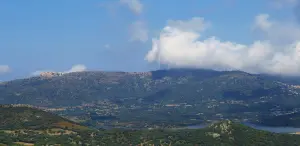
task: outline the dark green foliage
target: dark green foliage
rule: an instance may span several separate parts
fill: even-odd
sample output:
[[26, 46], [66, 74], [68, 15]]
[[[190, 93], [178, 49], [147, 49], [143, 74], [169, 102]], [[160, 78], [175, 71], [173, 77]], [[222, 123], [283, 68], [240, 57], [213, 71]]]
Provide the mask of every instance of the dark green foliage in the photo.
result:
[[35, 143], [36, 145], [59, 144], [66, 146], [71, 145], [91, 145], [118, 146], [122, 145], [126, 146], [131, 145], [135, 146], [140, 145], [153, 145], [157, 146], [161, 145], [170, 146], [192, 146], [196, 145], [203, 146], [217, 146], [221, 145], [226, 146], [238, 145], [251, 146], [266, 146], [264, 145], [273, 146], [291, 146], [300, 144], [300, 136], [296, 135], [268, 133], [268, 132], [256, 130], [239, 124], [228, 121], [224, 121], [212, 125], [206, 128], [197, 130], [179, 129], [173, 129], [139, 130], [118, 130], [118, 129], [106, 131], [80, 131], [76, 134], [56, 136], [53, 136], [41, 134], [23, 134], [13, 135], [5, 133], [0, 133], [0, 138], [3, 137], [1, 142], [9, 145], [17, 141], [31, 143]]
[[[202, 146], [230, 146], [234, 145], [257, 146], [262, 146], [266, 145], [271, 146], [285, 146], [300, 145], [300, 136], [288, 134], [277, 134], [253, 129], [243, 125], [226, 120], [221, 122], [218, 122], [202, 129], [172, 129], [174, 128], [167, 129], [139, 130], [124, 130], [120, 129], [102, 130], [95, 130], [91, 129], [87, 130], [76, 129], [75, 133], [65, 134], [61, 133], [61, 135], [52, 135], [45, 133], [39, 133], [41, 129], [37, 129], [34, 127], [41, 127], [45, 126], [47, 124], [52, 124], [47, 121], [52, 120], [51, 122], [59, 122], [64, 119], [49, 113], [34, 109], [22, 107], [1, 107], [0, 110], [2, 126], [3, 131], [0, 130], [0, 138], [1, 144], [12, 145], [16, 145], [15, 142], [31, 143], [37, 145], [52, 145], [59, 144], [64, 146], [81, 145], [97, 145], [110, 146], [147, 145], [184, 146], [192, 146], [197, 145]], [[21, 119], [26, 119], [29, 121], [33, 121], [35, 126], [24, 126], [21, 124], [24, 127], [13, 126], [20, 124]], [[37, 115], [41, 115], [38, 121], [35, 117]], [[8, 133], [4, 130], [14, 131], [14, 133]], [[3, 124], [7, 122], [15, 123], [13, 124]], [[22, 132], [18, 129], [22, 127]], [[47, 129], [52, 127], [48, 126]]]
[[0, 129], [46, 129], [56, 127], [56, 123], [62, 122], [75, 123], [68, 120], [54, 114], [42, 111], [37, 109], [26, 107], [14, 107], [7, 105], [1, 105], [0, 108]]
[[290, 114], [277, 116], [272, 116], [272, 115], [261, 117], [261, 120], [258, 122], [257, 123], [269, 126], [273, 126], [286, 127], [300, 127], [300, 113], [294, 113]]

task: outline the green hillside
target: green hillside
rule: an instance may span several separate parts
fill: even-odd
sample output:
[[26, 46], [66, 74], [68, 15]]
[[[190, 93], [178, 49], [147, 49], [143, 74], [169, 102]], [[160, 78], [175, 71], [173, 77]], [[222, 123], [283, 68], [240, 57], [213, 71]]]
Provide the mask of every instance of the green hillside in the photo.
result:
[[[123, 130], [119, 129], [105, 130], [101, 130], [71, 129], [66, 128], [58, 130], [55, 126], [48, 126], [47, 129], [38, 129], [35, 127], [44, 127], [45, 123], [52, 125], [55, 123], [64, 121], [65, 119], [36, 109], [19, 107], [0, 107], [0, 115], [4, 115], [1, 120], [14, 123], [23, 123], [17, 120], [31, 121], [31, 123], [35, 125], [34, 127], [25, 125], [21, 127], [15, 126], [12, 124], [2, 124], [0, 132], [0, 145], [10, 146], [17, 145], [61, 145], [65, 146], [88, 145], [118, 146], [122, 145], [127, 146], [131, 145], [134, 146], [151, 146], [155, 145], [160, 146], [190, 146], [194, 145], [205, 146], [222, 145], [227, 146], [237, 145], [254, 146], [280, 146], [284, 145], [287, 146], [300, 145], [300, 136], [289, 134], [277, 134], [253, 129], [249, 127], [227, 120], [215, 123], [203, 129], [164, 129], [142, 130]], [[35, 119], [37, 115], [39, 115], [39, 119]], [[53, 119], [50, 123], [47, 121]], [[36, 116], [29, 116], [33, 114]]]
[[81, 126], [71, 121], [51, 113], [45, 112], [37, 109], [26, 107], [15, 107], [8, 105], [1, 105], [0, 108], [0, 130], [5, 130], [14, 129], [12, 130], [21, 129], [29, 129], [42, 130], [54, 128], [59, 128], [78, 129], [86, 129], [86, 127]]

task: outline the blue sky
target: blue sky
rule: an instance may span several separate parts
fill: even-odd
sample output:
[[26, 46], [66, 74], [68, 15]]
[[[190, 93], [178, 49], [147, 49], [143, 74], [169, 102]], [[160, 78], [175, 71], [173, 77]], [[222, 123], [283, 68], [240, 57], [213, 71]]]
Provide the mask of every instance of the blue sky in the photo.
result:
[[[162, 35], [161, 31], [167, 26], [170, 20], [176, 21], [175, 24], [179, 21], [183, 23], [195, 17], [204, 19], [211, 26], [200, 36], [205, 37], [215, 36], [219, 39], [217, 40], [235, 42], [240, 44], [251, 45], [256, 39], [252, 29], [255, 16], [262, 14], [268, 14], [275, 20], [293, 21], [293, 3], [283, 2], [278, 1], [276, 5], [270, 0], [180, 0], [176, 1], [172, 0], [90, 0], [86, 1], [78, 0], [2, 0], [0, 3], [0, 49], [1, 53], [0, 62], [0, 80], [5, 80], [30, 76], [33, 72], [40, 71], [65, 71], [78, 64], [84, 65], [87, 70], [108, 70], [137, 71], [145, 71], [157, 69], [157, 63], [149, 58], [145, 60], [145, 58], [153, 48], [152, 38], [158, 38]], [[197, 65], [193, 62], [184, 63], [177, 61], [182, 59], [171, 56], [172, 52], [163, 56], [165, 60], [164, 64], [200, 67], [212, 67]], [[215, 65], [223, 67], [226, 65], [213, 63]], [[249, 66], [241, 68], [247, 70]], [[163, 44], [162, 39], [159, 43]]]

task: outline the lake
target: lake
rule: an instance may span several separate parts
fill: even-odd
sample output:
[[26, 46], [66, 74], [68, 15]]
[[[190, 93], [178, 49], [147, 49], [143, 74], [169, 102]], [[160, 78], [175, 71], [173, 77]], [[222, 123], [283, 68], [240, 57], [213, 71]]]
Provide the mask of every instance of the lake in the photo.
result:
[[[251, 127], [255, 129], [267, 131], [277, 133], [291, 133], [300, 132], [300, 128], [288, 127], [274, 127], [259, 125], [254, 124], [245, 122], [241, 123], [247, 126]], [[208, 126], [208, 123], [207, 125], [203, 124], [204, 125], [193, 125], [185, 127], [188, 129], [199, 129], [204, 128]]]
[[261, 130], [272, 132], [279, 133], [291, 133], [300, 132], [300, 128], [290, 127], [274, 127], [266, 126], [258, 125], [250, 123], [242, 123], [245, 125], [256, 129]]

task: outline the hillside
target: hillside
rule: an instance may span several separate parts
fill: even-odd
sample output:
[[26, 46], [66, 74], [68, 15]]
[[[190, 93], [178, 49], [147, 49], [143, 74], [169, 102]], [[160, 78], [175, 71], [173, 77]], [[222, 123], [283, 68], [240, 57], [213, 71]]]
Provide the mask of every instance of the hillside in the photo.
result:
[[27, 107], [14, 107], [10, 105], [1, 105], [0, 108], [0, 130], [19, 129], [27, 129], [42, 130], [54, 128], [58, 128], [79, 129], [86, 129], [86, 127], [81, 126], [71, 121], [51, 113], [45, 112], [41, 110], [36, 109]]
[[[251, 145], [262, 146], [266, 145], [275, 146], [279, 146], [283, 145], [287, 146], [298, 145], [300, 144], [300, 135], [284, 134], [277, 134], [253, 129], [249, 127], [227, 120], [215, 123], [203, 129], [164, 129], [142, 130], [125, 130], [117, 129], [96, 131], [98, 130], [72, 129], [66, 129], [66, 128], [58, 130], [52, 126], [48, 126], [46, 130], [36, 129], [36, 127], [44, 127], [46, 122], [50, 125], [54, 125], [58, 122], [69, 122], [62, 118], [36, 109], [20, 107], [1, 107], [0, 115], [4, 115], [1, 120], [12, 122], [13, 124], [2, 124], [0, 132], [0, 145], [8, 146], [19, 145], [62, 145], [66, 146], [71, 145], [103, 145], [116, 146], [125, 145], [140, 146], [144, 145], [183, 146], [195, 145], [204, 146], [222, 145], [226, 146], [237, 145], [253, 146]], [[15, 120], [23, 120], [26, 119], [25, 122], [35, 123], [35, 127], [25, 125], [18, 127], [14, 126], [15, 123], [23, 123]], [[38, 114], [39, 120], [35, 119]], [[52, 122], [47, 121], [52, 119]], [[35, 116], [29, 116], [33, 114]]]
[[296, 113], [291, 113], [282, 115], [274, 116], [266, 116], [262, 118], [261, 119], [258, 123], [262, 123], [263, 125], [275, 127], [300, 127], [300, 113], [298, 112], [294, 112]]
[[[147, 102], [159, 102], [164, 101], [167, 103], [171, 101], [180, 102], [183, 100], [189, 103], [192, 98], [202, 99], [203, 96], [207, 96], [221, 98], [240, 99], [244, 100], [262, 97], [263, 96], [274, 95], [279, 96], [274, 103], [291, 105], [295, 104], [299, 105], [300, 101], [294, 102], [294, 95], [289, 95], [289, 90], [285, 89], [287, 86], [280, 84], [273, 78], [257, 75], [253, 75], [242, 72], [235, 71], [229, 72], [221, 72], [209, 70], [175, 69], [173, 70], [163, 70], [141, 73], [113, 72], [85, 72], [71, 73], [60, 76], [50, 77], [35, 77], [10, 81], [0, 84], [0, 104], [29, 104], [41, 106], [51, 106], [56, 107], [61, 106], [80, 105], [84, 103], [89, 103], [105, 99], [115, 100], [125, 99], [142, 99]], [[286, 98], [282, 99], [284, 95], [286, 97]], [[287, 98], [287, 94], [290, 98]]]
[[[256, 121], [265, 116], [277, 116], [277, 114], [283, 115], [292, 112], [298, 112], [300, 105], [300, 89], [297, 83], [300, 78], [287, 78], [274, 76], [250, 74], [238, 71], [219, 71], [195, 69], [173, 69], [139, 73], [119, 72], [103, 72], [97, 71], [70, 73], [61, 75], [48, 77], [42, 76], [4, 82], [0, 84], [0, 104], [28, 104], [40, 107], [44, 107], [54, 109], [52, 111], [92, 126], [127, 127], [153, 127], [178, 126], [202, 123], [213, 120], [232, 119]], [[58, 108], [63, 111], [57, 111]]]
[[[205, 146], [218, 145], [233, 146], [231, 145], [258, 146], [269, 146], [296, 145], [300, 145], [299, 135], [281, 134], [277, 134], [264, 131], [256, 130], [240, 124], [226, 120], [212, 124], [208, 127], [201, 129], [182, 129], [178, 130], [174, 129], [166, 129], [129, 131], [106, 131], [102, 138], [104, 145], [129, 145], [131, 144], [136, 145], [140, 144], [141, 145], [155, 145], [176, 146], [201, 145]], [[120, 141], [116, 141], [117, 138]]]

